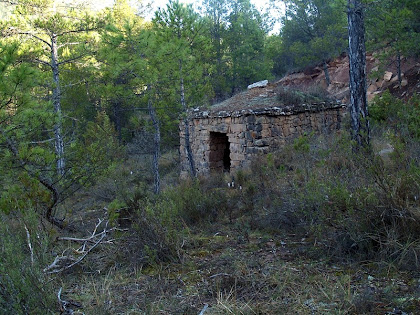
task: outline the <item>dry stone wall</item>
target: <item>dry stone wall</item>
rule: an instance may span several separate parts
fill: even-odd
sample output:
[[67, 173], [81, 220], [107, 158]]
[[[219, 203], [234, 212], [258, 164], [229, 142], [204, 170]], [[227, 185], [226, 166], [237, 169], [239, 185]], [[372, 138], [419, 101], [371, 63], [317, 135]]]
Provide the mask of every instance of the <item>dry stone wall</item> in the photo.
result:
[[[286, 111], [284, 109], [276, 108], [265, 109], [256, 111], [224, 112], [212, 115], [206, 112], [194, 113], [190, 115], [189, 123], [190, 133], [190, 142], [197, 173], [205, 176], [213, 171], [229, 171], [234, 172], [241, 168], [247, 168], [256, 156], [281, 149], [286, 144], [299, 136], [312, 131], [319, 133], [329, 133], [340, 128], [343, 117], [346, 111], [345, 107], [341, 105], [335, 105], [327, 108], [313, 107], [302, 108]], [[189, 165], [185, 148], [185, 139], [184, 126], [181, 121], [180, 129], [181, 178], [189, 175]]]

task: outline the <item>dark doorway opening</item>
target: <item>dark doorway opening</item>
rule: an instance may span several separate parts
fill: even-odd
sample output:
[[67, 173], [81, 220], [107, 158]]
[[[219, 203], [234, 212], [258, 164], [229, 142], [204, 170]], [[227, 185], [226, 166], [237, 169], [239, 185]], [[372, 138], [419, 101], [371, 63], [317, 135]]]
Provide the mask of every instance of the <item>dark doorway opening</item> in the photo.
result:
[[209, 157], [210, 169], [212, 171], [226, 172], [230, 172], [230, 166], [231, 162], [230, 157], [230, 144], [226, 133], [210, 132], [210, 153]]

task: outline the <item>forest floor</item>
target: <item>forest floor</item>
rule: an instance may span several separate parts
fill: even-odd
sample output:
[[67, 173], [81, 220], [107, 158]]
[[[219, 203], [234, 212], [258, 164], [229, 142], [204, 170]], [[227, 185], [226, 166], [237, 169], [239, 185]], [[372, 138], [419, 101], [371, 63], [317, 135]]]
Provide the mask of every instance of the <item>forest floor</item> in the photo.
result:
[[[62, 278], [66, 297], [78, 302], [84, 307], [76, 312], [88, 314], [199, 314], [203, 309], [205, 314], [420, 314], [420, 273], [412, 271], [399, 271], [390, 264], [339, 261], [328, 255], [329, 249], [320, 239], [306, 238], [293, 234], [252, 231], [239, 219], [233, 224], [226, 219], [214, 224], [190, 229], [183, 242], [179, 258], [177, 262], [153, 264], [143, 267], [130, 268], [107, 256], [106, 248], [93, 253], [88, 265], [70, 272]], [[108, 260], [107, 267], [103, 263], [104, 259]]]

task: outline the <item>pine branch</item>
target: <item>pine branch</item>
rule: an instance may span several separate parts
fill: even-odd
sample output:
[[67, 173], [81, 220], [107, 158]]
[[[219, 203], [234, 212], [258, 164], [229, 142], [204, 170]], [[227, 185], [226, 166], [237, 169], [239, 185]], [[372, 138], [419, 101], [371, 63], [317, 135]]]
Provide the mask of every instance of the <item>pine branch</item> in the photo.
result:
[[71, 63], [72, 62], [82, 58], [85, 56], [86, 56], [86, 54], [82, 54], [76, 57], [72, 58], [62, 61], [57, 64], [59, 66], [63, 64]]
[[18, 34], [23, 35], [28, 35], [42, 42], [51, 48], [52, 48], [52, 45], [48, 42], [40, 37], [32, 33], [28, 32], [18, 32]]

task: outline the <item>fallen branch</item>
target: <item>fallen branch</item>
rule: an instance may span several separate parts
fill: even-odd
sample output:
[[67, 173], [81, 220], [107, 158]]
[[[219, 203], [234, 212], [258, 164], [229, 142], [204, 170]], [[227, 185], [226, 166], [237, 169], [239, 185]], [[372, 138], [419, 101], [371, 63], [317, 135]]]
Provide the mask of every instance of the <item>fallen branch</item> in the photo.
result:
[[208, 304], [206, 303], [203, 308], [199, 314], [199, 315], [203, 315], [208, 308]]
[[[66, 249], [61, 256], [57, 256], [51, 264], [42, 270], [46, 273], [51, 274], [59, 273], [69, 269], [78, 264], [94, 249], [100, 244], [105, 242], [104, 240], [110, 232], [116, 228], [108, 228], [109, 221], [106, 221], [104, 229], [102, 232], [97, 233], [97, 230], [104, 220], [99, 219], [92, 233], [89, 237], [83, 238], [65, 237], [57, 238], [60, 240], [67, 240], [79, 242], [84, 243], [77, 249], [72, 248], [73, 252], [82, 256], [75, 258], [69, 254], [65, 255]], [[93, 246], [89, 244], [93, 242]]]
[[215, 274], [209, 277], [210, 279], [220, 276], [232, 276], [230, 274], [226, 273], [217, 273], [219, 274]]
[[60, 308], [61, 314], [72, 314], [74, 313], [73, 310], [67, 308], [68, 302], [64, 300], [61, 299], [61, 296], [62, 288], [61, 286], [57, 294], [58, 301], [60, 305]]
[[74, 311], [71, 307], [73, 306], [77, 308], [81, 308], [82, 306], [80, 303], [72, 301], [67, 301], [61, 298], [62, 288], [61, 286], [57, 294], [57, 296], [60, 307], [60, 314], [69, 315], [73, 315], [74, 313]]
[[110, 229], [110, 230], [100, 232], [100, 233], [92, 235], [86, 238], [67, 237], [58, 237], [57, 240], [72, 241], [85, 243], [86, 242], [90, 242], [94, 240], [94, 239], [100, 235], [107, 233], [114, 229]]

